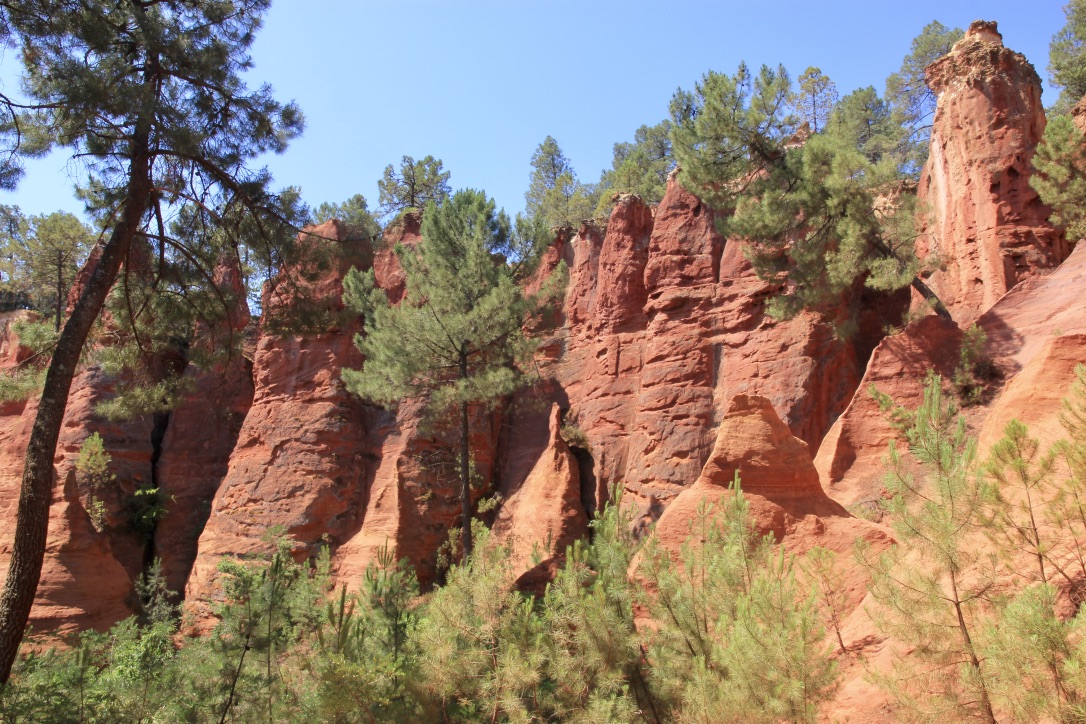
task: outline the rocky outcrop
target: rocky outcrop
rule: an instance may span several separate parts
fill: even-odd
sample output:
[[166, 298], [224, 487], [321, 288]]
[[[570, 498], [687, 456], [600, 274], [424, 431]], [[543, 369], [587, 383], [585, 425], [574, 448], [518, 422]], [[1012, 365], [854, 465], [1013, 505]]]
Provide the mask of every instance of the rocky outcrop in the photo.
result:
[[[366, 430], [362, 403], [346, 391], [339, 372], [344, 366], [359, 367], [362, 357], [351, 340], [358, 327], [356, 322], [342, 323], [342, 278], [350, 266], [370, 264], [367, 243], [348, 239], [344, 227], [334, 220], [300, 235], [302, 268], [286, 268], [264, 294], [265, 319], [253, 360], [253, 400], [242, 425], [225, 476], [211, 504], [211, 515], [199, 538], [198, 551], [186, 589], [186, 600], [205, 603], [219, 596], [217, 563], [223, 556], [243, 556], [268, 552], [274, 544], [267, 535], [277, 530], [289, 537], [293, 555], [299, 560], [315, 556], [323, 543], [340, 544], [359, 527], [366, 500], [366, 482], [374, 464], [364, 456]], [[305, 298], [307, 309], [335, 322], [321, 333], [291, 333], [282, 327], [293, 309], [279, 309], [280, 305], [293, 305], [295, 293]], [[268, 319], [277, 321], [275, 328], [268, 328]]]
[[594, 229], [585, 228], [569, 242], [573, 257], [565, 308], [567, 325], [560, 334], [564, 352], [551, 372], [561, 393], [553, 398], [569, 410], [567, 417], [586, 433], [594, 453], [595, 498], [599, 504], [612, 484], [623, 484], [631, 501], [655, 516], [665, 503], [696, 481], [712, 448], [716, 428], [736, 394], [766, 395], [795, 434], [815, 446], [850, 398], [859, 376], [857, 355], [850, 344], [835, 338], [829, 327], [810, 314], [782, 323], [767, 317], [764, 300], [773, 290], [758, 278], [743, 253], [742, 242], [722, 239], [716, 229], [712, 212], [673, 179], [655, 213], [634, 195], [618, 199], [602, 240]]
[[877, 550], [890, 544], [891, 538], [884, 528], [852, 516], [824, 493], [806, 443], [795, 437], [781, 420], [767, 398], [737, 394], [718, 430], [713, 450], [696, 482], [677, 496], [665, 510], [652, 533], [662, 549], [677, 557], [683, 544], [692, 534], [691, 522], [697, 520], [699, 507], [705, 504], [718, 505], [723, 496], [731, 495], [730, 487], [737, 474], [750, 511], [751, 523], [760, 534], [771, 534], [792, 553], [801, 554], [818, 545], [842, 554], [840, 563], [850, 606], [857, 606], [866, 593], [866, 577], [849, 555], [856, 540], [867, 540]]
[[923, 386], [928, 372], [933, 371], [949, 379], [959, 363], [962, 332], [953, 322], [931, 314], [911, 323], [901, 332], [883, 339], [873, 354], [855, 396], [821, 443], [814, 462], [828, 493], [836, 500], [848, 506], [872, 506], [882, 494], [885, 457], [889, 441], [898, 435], [873, 394], [872, 389], [889, 396], [895, 403], [914, 410], [922, 399]]
[[968, 326], [1020, 280], [1052, 270], [1070, 251], [1062, 233], [1048, 221], [1049, 213], [1029, 184], [1033, 150], [1042, 137], [1045, 125], [1039, 77], [1031, 64], [1022, 55], [1004, 47], [995, 23], [976, 21], [949, 54], [931, 64], [925, 71], [926, 82], [939, 99], [931, 133], [930, 155], [922, 173], [919, 189], [921, 227], [916, 252], [937, 267], [928, 282], [963, 328]]
[[1002, 391], [985, 411], [982, 424], [978, 423], [982, 451], [999, 438], [1006, 423], [1014, 417], [1029, 425], [1031, 434], [1041, 439], [1056, 440], [1064, 434], [1059, 422], [1060, 400], [1068, 394], [1077, 364], [1086, 362], [1086, 298], [1082, 293], [1086, 280], [1086, 250], [1079, 244], [1069, 258], [1051, 275], [1025, 281], [1006, 295], [976, 322], [987, 333], [987, 351], [1007, 381]]
[[[95, 402], [109, 395], [109, 382], [96, 367], [78, 374], [72, 389], [58, 448], [45, 554], [35, 602], [30, 615], [30, 624], [38, 634], [60, 636], [91, 628], [103, 630], [132, 613], [132, 576], [140, 570], [144, 550], [139, 539], [129, 534], [123, 510], [124, 496], [150, 473], [150, 439], [141, 439], [142, 423], [111, 425], [92, 413]], [[5, 575], [12, 550], [25, 451], [37, 411], [37, 399], [6, 403], [0, 410], [0, 576]], [[93, 432], [100, 432], [108, 452], [115, 453], [117, 462], [109, 468], [118, 478], [103, 490], [80, 490], [74, 465], [81, 442]], [[17, 360], [21, 346], [9, 325], [2, 341]], [[100, 519], [93, 521], [86, 510], [95, 498], [109, 502]]]
[[166, 502], [166, 514], [158, 521], [154, 534], [153, 555], [161, 561], [162, 571], [170, 591], [183, 592], [197, 552], [197, 543], [211, 511], [211, 503], [228, 470], [228, 463], [253, 398], [252, 361], [244, 356], [241, 342], [250, 319], [241, 272], [236, 259], [228, 259], [219, 265], [214, 278], [227, 307], [222, 318], [199, 325], [193, 347], [214, 354], [210, 359], [217, 360], [208, 370], [191, 365], [185, 372], [193, 389], [169, 415], [155, 468], [155, 483]]
[[401, 300], [405, 292], [406, 277], [394, 250], [398, 244], [407, 247], [413, 246], [420, 241], [421, 212], [405, 212], [384, 231], [380, 247], [374, 255], [373, 268], [377, 285], [386, 291], [391, 303], [396, 304]]
[[[364, 458], [376, 466], [368, 480], [368, 495], [361, 513], [361, 525], [335, 553], [333, 561], [337, 582], [351, 589], [361, 582], [367, 566], [378, 563], [380, 550], [385, 549], [396, 559], [406, 559], [414, 568], [422, 585], [430, 586], [438, 575], [440, 554], [451, 560], [454, 556], [447, 546], [450, 529], [461, 525], [460, 483], [458, 461], [459, 428], [454, 420], [426, 415], [424, 399], [404, 400], [394, 413], [368, 408]], [[473, 498], [477, 499], [490, 490], [495, 476], [498, 434], [502, 416], [484, 408], [470, 410], [469, 423], [473, 473]]]
[[560, 435], [561, 413], [558, 405], [554, 404], [547, 419], [548, 431], [546, 446], [521, 484], [516, 489], [503, 491], [505, 499], [492, 528], [495, 542], [509, 548], [511, 568], [521, 587], [550, 580], [564, 556], [566, 548], [579, 538], [586, 536], [588, 531], [588, 517], [582, 503], [578, 461]]

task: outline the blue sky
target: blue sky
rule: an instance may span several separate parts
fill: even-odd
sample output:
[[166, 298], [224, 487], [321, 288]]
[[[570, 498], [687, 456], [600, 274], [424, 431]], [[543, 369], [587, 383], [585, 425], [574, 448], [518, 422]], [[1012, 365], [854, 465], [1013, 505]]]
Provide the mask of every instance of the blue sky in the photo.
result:
[[[386, 165], [406, 154], [419, 158], [430, 153], [443, 160], [453, 188], [483, 188], [511, 213], [522, 210], [532, 151], [549, 134], [556, 138], [583, 181], [595, 181], [611, 160], [613, 142], [630, 139], [638, 126], [665, 118], [669, 99], [679, 85], [688, 89], [707, 69], [732, 72], [742, 59], [751, 65], [784, 63], [794, 77], [813, 64], [836, 81], [841, 94], [869, 84], [882, 91], [885, 77], [899, 67], [913, 37], [931, 20], [965, 28], [974, 18], [997, 20], [1007, 46], [1025, 54], [1045, 80], [1049, 39], [1065, 24], [1061, 1], [1051, 0], [930, 1], [830, 0], [811, 2], [587, 0], [276, 0], [254, 45], [252, 83], [271, 82], [279, 98], [297, 100], [307, 117], [306, 133], [283, 155], [265, 159], [280, 186], [298, 185], [309, 203], [340, 201], [358, 192], [377, 205], [377, 181]], [[76, 169], [62, 152], [27, 165], [27, 176], [15, 192], [0, 192], [0, 203], [18, 204], [28, 213], [81, 209], [71, 191]], [[0, 57], [0, 76], [10, 79], [16, 57], [10, 52]], [[1043, 100], [1050, 105], [1055, 93], [1046, 87]]]

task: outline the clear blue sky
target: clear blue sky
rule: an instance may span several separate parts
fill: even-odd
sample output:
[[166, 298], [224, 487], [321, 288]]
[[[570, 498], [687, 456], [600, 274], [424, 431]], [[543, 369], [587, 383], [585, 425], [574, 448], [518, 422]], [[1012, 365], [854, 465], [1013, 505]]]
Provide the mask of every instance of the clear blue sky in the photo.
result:
[[[841, 93], [872, 84], [881, 92], [885, 77], [899, 67], [912, 39], [931, 20], [965, 28], [974, 19], [997, 20], [1007, 46], [1025, 54], [1045, 80], [1050, 37], [1065, 23], [1059, 0], [905, 0], [826, 0], [805, 2], [589, 0], [276, 0], [254, 45], [252, 83], [271, 82], [279, 98], [297, 100], [307, 117], [306, 132], [284, 155], [266, 159], [279, 185], [300, 185], [308, 202], [339, 201], [360, 192], [376, 207], [378, 179], [386, 165], [406, 154], [419, 158], [430, 153], [443, 160], [453, 188], [483, 188], [511, 213], [522, 210], [532, 151], [549, 134], [556, 138], [583, 181], [595, 181], [610, 161], [614, 141], [629, 140], [638, 125], [660, 121], [677, 86], [688, 88], [708, 69], [732, 72], [742, 59], [751, 65], [784, 63], [794, 77], [813, 64], [835, 80]], [[17, 192], [0, 192], [0, 203], [19, 204], [27, 214], [82, 207], [74, 198], [66, 154], [31, 163]], [[1, 57], [0, 75], [10, 78], [16, 56], [10, 52]], [[1055, 95], [1046, 86], [1043, 100], [1050, 105]]]

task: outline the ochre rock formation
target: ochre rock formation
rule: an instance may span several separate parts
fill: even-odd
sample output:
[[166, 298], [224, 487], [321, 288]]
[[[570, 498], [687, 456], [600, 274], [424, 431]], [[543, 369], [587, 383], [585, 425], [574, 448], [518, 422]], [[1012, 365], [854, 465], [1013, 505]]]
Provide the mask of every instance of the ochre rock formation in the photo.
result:
[[588, 532], [588, 518], [581, 499], [579, 463], [561, 436], [561, 412], [557, 404], [553, 404], [548, 419], [548, 436], [546, 446], [519, 487], [507, 494], [492, 528], [495, 542], [509, 548], [512, 569], [522, 587], [536, 580], [548, 581], [563, 557], [567, 546]]
[[227, 473], [229, 459], [236, 445], [240, 430], [253, 399], [252, 362], [245, 357], [240, 343], [250, 319], [241, 272], [236, 259], [227, 259], [216, 269], [216, 283], [224, 292], [223, 301], [230, 306], [222, 317], [197, 328], [194, 346], [212, 351], [211, 345], [217, 345], [219, 354], [226, 350], [227, 357], [205, 371], [191, 365], [185, 372], [192, 382], [192, 391], [169, 415], [155, 470], [155, 482], [166, 502], [166, 514], [158, 521], [154, 534], [154, 556], [161, 561], [162, 571], [170, 591], [183, 592], [197, 551], [198, 540], [211, 511], [211, 501]]
[[952, 322], [933, 314], [911, 323], [901, 332], [885, 338], [874, 351], [858, 390], [847, 408], [834, 424], [819, 447], [815, 464], [828, 493], [836, 500], [848, 506], [872, 504], [883, 491], [883, 462], [889, 441], [898, 435], [871, 392], [872, 388], [891, 397], [896, 403], [913, 410], [920, 403], [926, 375], [931, 370], [949, 380], [959, 362], [962, 331]]
[[[346, 391], [339, 372], [344, 366], [359, 367], [362, 359], [352, 340], [358, 324], [334, 322], [321, 333], [291, 333], [280, 328], [262, 330], [253, 359], [253, 400], [239, 432], [224, 481], [218, 487], [187, 586], [186, 600], [203, 603], [219, 596], [217, 562], [224, 556], [242, 556], [270, 551], [275, 544], [267, 538], [270, 529], [278, 528], [290, 537], [293, 555], [300, 560], [316, 555], [322, 542], [341, 543], [359, 526], [364, 508], [367, 478], [373, 465], [364, 456], [365, 428], [361, 402]], [[342, 312], [342, 277], [350, 266], [369, 256], [363, 242], [346, 239], [345, 227], [333, 221], [310, 230], [314, 236], [299, 235], [303, 264], [320, 262], [316, 268], [286, 268], [264, 294], [265, 326], [269, 317], [281, 325], [288, 325], [290, 310], [278, 307], [294, 303], [295, 295], [304, 296], [309, 312], [321, 312], [334, 321]]]
[[1056, 267], [1070, 251], [1062, 233], [1048, 221], [1050, 212], [1029, 184], [1032, 156], [1046, 126], [1039, 77], [1025, 57], [1004, 47], [995, 23], [976, 21], [949, 54], [926, 67], [925, 80], [939, 99], [931, 133], [930, 156], [922, 172], [919, 190], [921, 227], [917, 245], [918, 255], [939, 266], [928, 281], [962, 327], [967, 327], [1017, 282]]
[[592, 446], [596, 504], [603, 502], [611, 485], [624, 484], [630, 501], [642, 507], [650, 519], [671, 499], [697, 479], [712, 447], [715, 429], [735, 394], [759, 394], [768, 397], [795, 434], [815, 446], [847, 403], [857, 383], [859, 362], [852, 346], [835, 338], [830, 328], [811, 314], [780, 323], [765, 315], [765, 300], [772, 289], [758, 278], [743, 254], [741, 242], [720, 238], [711, 211], [672, 178], [655, 213], [634, 195], [618, 199], [602, 238], [597, 230], [586, 226], [571, 241], [570, 281], [566, 295], [566, 327], [559, 332], [564, 353], [549, 371], [562, 393], [555, 398], [568, 411], [567, 418], [584, 430]]
[[677, 557], [683, 544], [696, 530], [691, 525], [698, 517], [698, 508], [704, 503], [718, 505], [723, 496], [731, 495], [730, 486], [738, 473], [743, 494], [749, 505], [751, 521], [758, 533], [772, 535], [792, 553], [802, 554], [818, 545], [842, 554], [838, 562], [850, 605], [856, 607], [866, 594], [866, 576], [851, 559], [852, 545], [859, 539], [867, 540], [877, 550], [889, 545], [891, 538], [885, 528], [853, 516], [824, 493], [806, 443], [795, 437], [779, 417], [768, 398], [737, 394], [718, 430], [714, 448], [698, 480], [674, 499], [657, 522], [653, 534], [663, 550]]

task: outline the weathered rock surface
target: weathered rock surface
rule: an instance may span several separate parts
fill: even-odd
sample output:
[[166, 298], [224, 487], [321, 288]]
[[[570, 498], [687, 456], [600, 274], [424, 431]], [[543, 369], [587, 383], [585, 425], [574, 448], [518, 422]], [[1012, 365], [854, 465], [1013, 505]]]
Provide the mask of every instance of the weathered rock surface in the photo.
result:
[[197, 331], [194, 346], [230, 350], [228, 357], [205, 371], [191, 365], [184, 373], [192, 380], [193, 390], [170, 414], [155, 468], [155, 482], [166, 502], [166, 514], [159, 520], [154, 533], [154, 556], [161, 561], [162, 571], [170, 591], [183, 592], [197, 552], [198, 539], [211, 512], [211, 503], [228, 470], [228, 463], [253, 398], [252, 362], [243, 355], [240, 342], [250, 317], [240, 270], [234, 260], [220, 265], [216, 273], [216, 283], [224, 292], [224, 301], [232, 306], [221, 319], [201, 326]]
[[922, 173], [918, 194], [924, 220], [917, 246], [917, 254], [940, 265], [928, 282], [964, 329], [1021, 280], [1054, 269], [1070, 251], [1062, 234], [1048, 222], [1049, 212], [1029, 185], [1032, 155], [1043, 134], [1045, 123], [1039, 76], [1025, 57], [1004, 47], [995, 23], [976, 21], [949, 54], [931, 64], [924, 72], [928, 85], [939, 97], [931, 135], [930, 155]]
[[492, 528], [495, 542], [509, 547], [511, 567], [521, 586], [550, 579], [565, 553], [566, 547], [588, 533], [588, 517], [581, 501], [580, 478], [577, 460], [560, 434], [561, 414], [558, 404], [554, 404], [547, 419], [548, 431], [546, 446], [521, 484], [514, 490], [504, 491], [505, 499]]
[[[291, 333], [263, 328], [253, 360], [253, 401], [244, 420], [225, 477], [215, 495], [186, 590], [186, 601], [206, 602], [219, 596], [217, 562], [223, 557], [269, 552], [273, 545], [266, 534], [277, 527], [290, 537], [293, 555], [300, 560], [316, 555], [323, 541], [339, 545], [360, 525], [365, 502], [367, 477], [372, 474], [372, 462], [364, 457], [365, 427], [361, 402], [346, 391], [339, 373], [344, 366], [359, 367], [362, 358], [352, 341], [356, 323], [338, 323], [322, 333]], [[289, 311], [277, 307], [293, 303], [295, 293], [305, 296], [310, 311], [323, 313], [335, 321], [342, 311], [342, 277], [351, 265], [368, 263], [365, 244], [347, 239], [344, 227], [334, 220], [312, 230], [315, 236], [298, 240], [310, 248], [303, 250], [303, 264], [314, 264], [316, 268], [286, 269], [279, 279], [291, 282], [289, 291], [273, 283], [265, 293], [265, 317], [282, 321]]]
[[886, 338], [875, 349], [859, 387], [848, 407], [836, 421], [822, 442], [815, 458], [815, 464], [828, 493], [836, 500], [848, 506], [870, 504], [881, 496], [883, 488], [884, 459], [889, 441], [898, 435], [870, 392], [872, 387], [889, 396], [898, 404], [914, 410], [921, 400], [924, 382], [929, 369], [949, 379], [959, 362], [962, 333], [955, 323], [931, 314], [909, 324], [904, 331]]
[[395, 246], [400, 245], [411, 247], [420, 241], [421, 214], [416, 211], [403, 214], [385, 230], [382, 247], [374, 254], [373, 268], [377, 285], [386, 291], [391, 303], [396, 304], [401, 300], [405, 292], [406, 277], [395, 253]]
[[857, 606], [866, 594], [867, 576], [851, 558], [852, 547], [857, 540], [867, 540], [876, 552], [893, 542], [886, 528], [852, 516], [824, 493], [806, 443], [795, 437], [781, 420], [767, 398], [737, 394], [718, 430], [714, 448], [697, 481], [678, 495], [664, 511], [653, 532], [661, 548], [677, 558], [683, 544], [694, 532], [690, 524], [697, 520], [699, 507], [705, 503], [718, 505], [723, 497], [732, 494], [729, 489], [737, 473], [750, 511], [751, 522], [759, 533], [772, 535], [792, 553], [803, 554], [817, 545], [839, 553], [838, 564], [850, 608]]
[[[63, 476], [55, 476], [45, 555], [35, 603], [31, 611], [30, 624], [37, 633], [61, 636], [89, 628], [103, 630], [131, 613], [131, 573], [118, 559], [114, 547], [115, 542], [125, 563], [134, 563], [142, 555], [138, 543], [122, 532], [117, 536], [97, 531], [86, 511], [89, 496], [77, 486], [73, 460], [83, 439], [96, 429], [118, 454], [117, 477], [126, 476], [121, 485], [147, 472], [141, 444], [130, 436], [134, 430], [102, 425], [90, 408], [92, 401], [103, 390], [93, 382], [102, 378], [95, 369], [80, 374], [74, 386], [55, 463]], [[6, 404], [0, 411], [0, 574], [5, 576], [13, 545], [24, 456], [37, 410], [37, 399]], [[124, 492], [112, 488], [97, 493], [118, 506]], [[3, 340], [12, 350], [21, 347], [9, 328]], [[113, 515], [110, 520], [124, 530], [124, 517]]]
[[829, 327], [808, 314], [783, 323], [766, 316], [764, 300], [772, 290], [757, 277], [743, 255], [741, 243], [718, 236], [711, 211], [673, 179], [654, 214], [635, 196], [619, 198], [602, 239], [591, 227], [571, 239], [571, 279], [566, 296], [566, 328], [561, 332], [564, 353], [552, 372], [562, 394], [554, 398], [570, 409], [567, 417], [585, 431], [595, 452], [596, 500], [602, 502], [610, 485], [623, 483], [631, 500], [653, 517], [669, 499], [696, 481], [712, 447], [716, 427], [736, 394], [759, 394], [768, 397], [793, 432], [813, 445], [818, 443], [833, 419], [846, 406], [858, 379], [856, 354], [851, 345], [835, 339]]
[[[397, 559], [406, 558], [413, 566], [423, 587], [432, 583], [437, 575], [439, 550], [448, 542], [450, 528], [459, 527], [461, 510], [458, 454], [459, 428], [446, 419], [426, 420], [423, 400], [415, 399], [402, 402], [394, 414], [369, 408], [366, 416], [368, 432], [365, 442], [365, 458], [375, 466], [368, 481], [368, 491], [359, 528], [335, 553], [333, 561], [338, 583], [351, 588], [360, 584], [367, 565], [378, 563], [378, 553], [385, 547]], [[500, 415], [479, 408], [471, 410], [469, 420], [473, 468], [477, 485], [472, 492], [475, 500], [494, 484]]]

